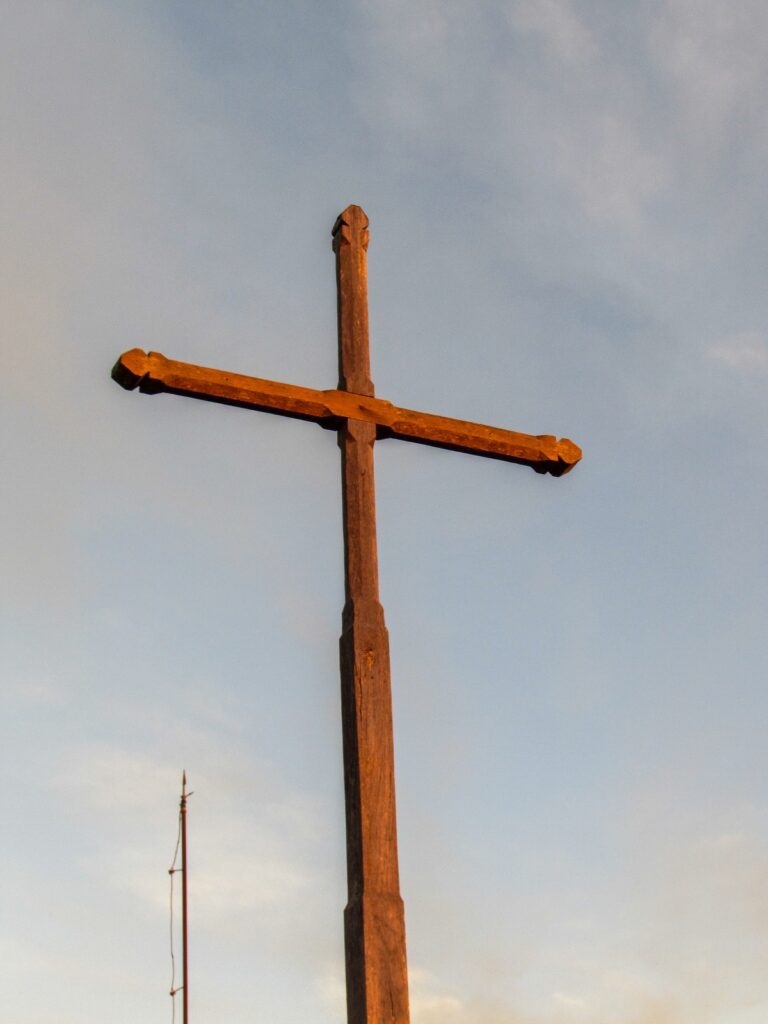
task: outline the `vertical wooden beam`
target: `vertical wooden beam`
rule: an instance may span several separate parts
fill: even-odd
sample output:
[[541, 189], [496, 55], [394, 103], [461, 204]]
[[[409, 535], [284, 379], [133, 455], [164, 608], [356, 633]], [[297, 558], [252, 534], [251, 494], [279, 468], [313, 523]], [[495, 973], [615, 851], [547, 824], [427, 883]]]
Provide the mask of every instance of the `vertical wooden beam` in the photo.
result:
[[[345, 946], [348, 1024], [408, 1024], [409, 1014], [403, 901], [400, 896], [396, 830], [392, 712], [388, 638], [378, 588], [373, 447], [377, 429], [374, 423], [345, 420], [339, 430], [342, 465], [346, 599], [340, 644], [347, 848], [348, 902], [345, 911]], [[373, 396], [369, 357], [366, 254], [368, 242], [368, 219], [360, 207], [350, 206], [338, 217], [333, 233], [337, 273], [340, 389]]]

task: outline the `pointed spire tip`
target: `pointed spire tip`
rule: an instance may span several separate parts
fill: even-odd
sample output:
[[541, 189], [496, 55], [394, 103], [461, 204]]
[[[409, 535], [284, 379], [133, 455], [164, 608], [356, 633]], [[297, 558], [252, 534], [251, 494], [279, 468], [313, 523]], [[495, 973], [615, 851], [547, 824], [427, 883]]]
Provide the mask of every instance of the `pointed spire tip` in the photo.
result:
[[363, 209], [355, 204], [351, 204], [337, 217], [332, 230], [333, 244], [334, 250], [337, 250], [340, 243], [361, 245], [363, 249], [367, 249], [369, 238], [369, 219]]

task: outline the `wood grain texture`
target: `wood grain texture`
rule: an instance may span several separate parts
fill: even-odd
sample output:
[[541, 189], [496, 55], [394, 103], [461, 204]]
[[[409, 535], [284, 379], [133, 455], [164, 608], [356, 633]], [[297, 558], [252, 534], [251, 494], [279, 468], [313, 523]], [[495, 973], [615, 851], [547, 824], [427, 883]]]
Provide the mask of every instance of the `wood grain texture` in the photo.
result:
[[[581, 449], [567, 438], [559, 439], [551, 435], [532, 435], [476, 423], [397, 407], [388, 401], [374, 397], [369, 375], [363, 382], [369, 390], [368, 395], [337, 390], [317, 390], [170, 360], [159, 353], [133, 349], [121, 355], [112, 372], [113, 378], [127, 390], [138, 388], [147, 394], [165, 392], [245, 407], [312, 421], [331, 429], [338, 429], [344, 420], [356, 420], [375, 424], [377, 439], [390, 437], [507, 461], [529, 466], [539, 472], [559, 476], [569, 472], [582, 456]], [[354, 375], [359, 381], [368, 372], [366, 359], [364, 369]]]
[[[343, 614], [340, 655], [347, 853], [348, 900], [345, 912], [345, 950], [348, 1024], [409, 1024], [409, 1010], [404, 911], [399, 889], [389, 646], [383, 611], [379, 601], [373, 448], [377, 433], [377, 421], [346, 416], [339, 425], [339, 444], [341, 449], [346, 602]], [[358, 394], [334, 393], [346, 401], [374, 402], [370, 372], [367, 309], [367, 271], [368, 219], [360, 208], [351, 206], [337, 220], [333, 234], [337, 269], [339, 368], [340, 388], [355, 388]]]
[[339, 390], [372, 397], [374, 391], [370, 376], [367, 281], [367, 252], [369, 239], [368, 218], [360, 206], [350, 205], [338, 217], [332, 230], [333, 246], [336, 257], [339, 370]]

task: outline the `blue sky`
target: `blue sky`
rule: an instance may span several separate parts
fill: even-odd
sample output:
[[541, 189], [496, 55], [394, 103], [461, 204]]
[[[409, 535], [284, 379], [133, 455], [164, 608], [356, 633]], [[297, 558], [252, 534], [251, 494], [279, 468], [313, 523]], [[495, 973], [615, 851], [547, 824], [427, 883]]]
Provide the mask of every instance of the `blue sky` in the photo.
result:
[[391, 640], [400, 846], [414, 1024], [761, 1024], [768, 1015], [768, 756], [766, 752], [766, 245], [768, 9], [756, 0], [658, 0], [645, 4], [568, 0], [255, 3], [9, 2], [0, 47], [3, 372], [2, 632], [2, 999], [13, 1024], [168, 1021], [167, 871], [172, 853], [180, 768], [191, 776], [192, 1015], [195, 1021], [344, 1021], [342, 927], [345, 885], [337, 642], [343, 598], [338, 452], [332, 435], [309, 424], [173, 398], [123, 393], [108, 378], [117, 354], [137, 346], [189, 361], [321, 388], [335, 385], [335, 293], [330, 231], [337, 212], [353, 201], [368, 211], [372, 368], [378, 394], [404, 406], [577, 441], [585, 460], [560, 481], [510, 465], [389, 441], [376, 447], [381, 585]]

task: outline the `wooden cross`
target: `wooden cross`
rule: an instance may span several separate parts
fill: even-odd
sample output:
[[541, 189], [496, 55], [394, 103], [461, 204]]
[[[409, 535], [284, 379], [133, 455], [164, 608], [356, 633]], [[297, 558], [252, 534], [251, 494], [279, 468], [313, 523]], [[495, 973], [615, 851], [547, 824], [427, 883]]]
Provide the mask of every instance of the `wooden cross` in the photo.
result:
[[167, 392], [309, 420], [337, 431], [341, 450], [346, 593], [340, 649], [348, 891], [344, 920], [348, 1024], [407, 1024], [409, 1019], [404, 914], [399, 885], [396, 833], [393, 740], [388, 636], [379, 599], [375, 512], [373, 445], [376, 439], [393, 437], [527, 465], [539, 472], [559, 476], [571, 470], [582, 454], [573, 442], [547, 435], [534, 436], [400, 408], [374, 396], [369, 359], [366, 253], [369, 237], [367, 216], [360, 207], [351, 205], [338, 218], [332, 231], [337, 273], [339, 388], [321, 391], [195, 366], [136, 349], [121, 355], [111, 374], [122, 387], [149, 393]]

